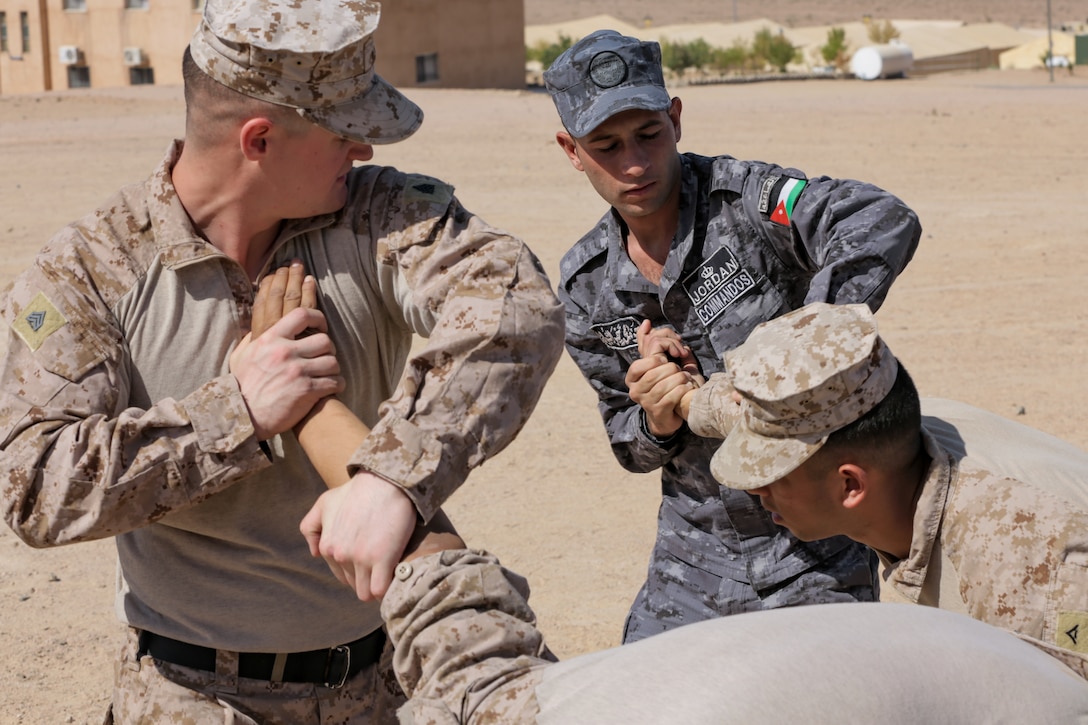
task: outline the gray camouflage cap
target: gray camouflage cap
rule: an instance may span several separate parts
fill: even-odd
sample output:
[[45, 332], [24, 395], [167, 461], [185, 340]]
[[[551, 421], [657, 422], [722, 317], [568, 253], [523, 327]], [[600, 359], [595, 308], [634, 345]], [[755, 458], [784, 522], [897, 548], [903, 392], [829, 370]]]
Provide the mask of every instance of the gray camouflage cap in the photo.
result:
[[202, 19], [190, 42], [191, 53], [198, 66], [217, 82], [253, 98], [297, 109], [301, 116], [337, 135], [360, 143], [377, 144], [397, 142], [411, 135], [422, 124], [422, 111], [374, 72], [376, 53], [372, 36], [379, 23], [380, 4], [371, 0], [207, 0]]
[[797, 468], [820, 449], [831, 433], [859, 419], [885, 398], [893, 386], [899, 364], [879, 336], [875, 319], [869, 307], [863, 304], [841, 305], [814, 303], [757, 326], [745, 342], [724, 356], [733, 387], [741, 395], [741, 417], [712, 459], [711, 472], [723, 486], [747, 491], [776, 481]]
[[671, 100], [664, 83], [659, 43], [621, 35], [615, 30], [598, 30], [583, 38], [561, 54], [543, 74], [544, 83], [554, 102], [564, 127], [575, 138], [584, 137], [613, 115], [631, 109], [654, 111], [667, 110]]

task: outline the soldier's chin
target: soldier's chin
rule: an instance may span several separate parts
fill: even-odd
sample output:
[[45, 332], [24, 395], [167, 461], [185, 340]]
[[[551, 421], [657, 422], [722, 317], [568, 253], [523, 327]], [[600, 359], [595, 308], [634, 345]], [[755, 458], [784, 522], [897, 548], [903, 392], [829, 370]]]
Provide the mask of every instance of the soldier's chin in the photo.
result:
[[797, 539], [804, 542], [809, 542], [818, 540], [825, 537], [816, 535], [806, 534], [797, 530], [785, 523], [780, 515], [776, 513], [772, 513], [772, 519], [775, 524], [788, 530]]

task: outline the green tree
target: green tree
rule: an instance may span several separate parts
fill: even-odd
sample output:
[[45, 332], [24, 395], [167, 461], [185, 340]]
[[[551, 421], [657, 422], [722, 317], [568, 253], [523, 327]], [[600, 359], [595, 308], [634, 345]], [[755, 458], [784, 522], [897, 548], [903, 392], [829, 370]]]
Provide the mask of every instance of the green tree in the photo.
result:
[[689, 43], [672, 42], [662, 37], [661, 44], [662, 65], [675, 73], [680, 74], [687, 68], [702, 68], [710, 63], [713, 54], [709, 45], [704, 39], [699, 38]]
[[737, 40], [728, 48], [715, 48], [711, 50], [710, 67], [720, 72], [733, 72], [744, 69], [750, 62], [751, 53], [744, 41]]
[[752, 56], [780, 72], [785, 72], [788, 64], [796, 60], [799, 55], [798, 49], [780, 33], [776, 34], [771, 32], [769, 28], [763, 28], [756, 33], [753, 44]]
[[848, 63], [848, 44], [845, 38], [845, 29], [840, 27], [833, 27], [828, 30], [827, 41], [820, 49], [820, 53], [824, 61], [829, 65], [831, 65], [840, 70], [845, 69]]
[[557, 42], [553, 43], [549, 43], [545, 41], [539, 41], [534, 47], [527, 47], [526, 52], [527, 60], [534, 60], [539, 61], [544, 69], [549, 68], [556, 58], [566, 50], [571, 47], [573, 43], [573, 38], [561, 33]]

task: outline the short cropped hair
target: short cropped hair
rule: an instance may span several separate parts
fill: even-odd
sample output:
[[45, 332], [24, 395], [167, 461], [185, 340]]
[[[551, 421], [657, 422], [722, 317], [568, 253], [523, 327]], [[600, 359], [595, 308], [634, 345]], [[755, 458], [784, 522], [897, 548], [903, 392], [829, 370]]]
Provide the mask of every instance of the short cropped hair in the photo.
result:
[[893, 386], [883, 400], [872, 409], [855, 421], [832, 433], [816, 455], [830, 465], [833, 459], [846, 453], [874, 464], [892, 467], [909, 464], [921, 446], [921, 414], [919, 394], [913, 381], [906, 369], [900, 363]]
[[227, 126], [252, 117], [263, 116], [284, 128], [290, 133], [300, 133], [313, 125], [290, 107], [274, 104], [242, 94], [214, 80], [198, 66], [187, 45], [183, 55], [182, 71], [186, 109], [186, 142], [204, 146], [213, 141]]

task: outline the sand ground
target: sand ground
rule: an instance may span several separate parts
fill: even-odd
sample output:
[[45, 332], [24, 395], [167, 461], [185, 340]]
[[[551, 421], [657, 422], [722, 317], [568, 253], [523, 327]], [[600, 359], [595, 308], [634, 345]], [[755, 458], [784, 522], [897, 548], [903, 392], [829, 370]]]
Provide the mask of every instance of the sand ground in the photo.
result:
[[770, 19], [789, 27], [803, 27], [859, 21], [866, 15], [876, 20], [887, 19], [919, 20], [952, 19], [968, 23], [1000, 22], [1014, 27], [1046, 28], [1048, 7], [1055, 26], [1071, 22], [1083, 23], [1088, 15], [1088, 9], [1082, 0], [1052, 0], [1045, 2], [1030, 0], [887, 0], [837, 0], [833, 2], [809, 0], [671, 0], [666, 3], [656, 0], [525, 0], [526, 24], [546, 24], [603, 14], [637, 25], [648, 22], [655, 26], [711, 22], [742, 22], [762, 18]]
[[[775, 161], [815, 174], [866, 179], [900, 195], [919, 212], [925, 227], [920, 249], [878, 315], [885, 337], [913, 374], [924, 395], [958, 398], [1088, 447], [1088, 393], [1084, 359], [1088, 349], [1088, 219], [1083, 212], [1088, 184], [1084, 131], [1088, 110], [1088, 75], [988, 71], [892, 81], [797, 81], [675, 89], [684, 101], [682, 150]], [[470, 543], [491, 549], [532, 582], [541, 625], [558, 654], [566, 656], [617, 644], [623, 616], [644, 575], [659, 495], [657, 476], [627, 474], [612, 459], [590, 389], [564, 356], [526, 430], [509, 449], [474, 473], [447, 508]], [[97, 205], [119, 185], [144, 178], [182, 128], [182, 99], [178, 88], [152, 87], [0, 98], [0, 285], [7, 282], [57, 228]], [[552, 139], [558, 123], [548, 97], [538, 91], [413, 91], [428, 119], [417, 136], [402, 144], [377, 149], [376, 161], [446, 178], [469, 208], [529, 240], [555, 281], [561, 255], [605, 210], [583, 177], [572, 170]], [[119, 628], [111, 610], [115, 554], [109, 540], [41, 552], [27, 548], [5, 526], [0, 532], [0, 723], [97, 723], [108, 702], [112, 659]]]

